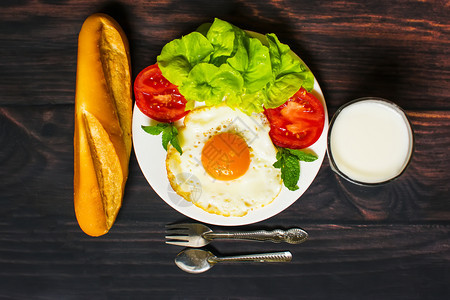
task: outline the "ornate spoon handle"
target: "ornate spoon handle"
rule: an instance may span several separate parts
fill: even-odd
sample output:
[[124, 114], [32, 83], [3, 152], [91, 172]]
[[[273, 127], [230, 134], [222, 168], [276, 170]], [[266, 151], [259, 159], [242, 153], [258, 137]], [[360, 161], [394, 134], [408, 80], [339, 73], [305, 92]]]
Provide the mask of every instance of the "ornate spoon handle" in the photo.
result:
[[225, 262], [288, 262], [292, 260], [292, 254], [288, 251], [281, 252], [266, 253], [258, 254], [245, 255], [229, 256], [225, 256], [221, 257], [215, 256], [209, 258], [208, 260], [210, 263]]
[[271, 241], [276, 243], [285, 242], [292, 244], [298, 244], [304, 242], [308, 237], [307, 232], [301, 229], [297, 228], [293, 228], [285, 231], [279, 229], [271, 231], [262, 230], [247, 232], [228, 232], [220, 233], [208, 232], [203, 235], [204, 238], [208, 240], [217, 239], [239, 239], [248, 240], [267, 241]]

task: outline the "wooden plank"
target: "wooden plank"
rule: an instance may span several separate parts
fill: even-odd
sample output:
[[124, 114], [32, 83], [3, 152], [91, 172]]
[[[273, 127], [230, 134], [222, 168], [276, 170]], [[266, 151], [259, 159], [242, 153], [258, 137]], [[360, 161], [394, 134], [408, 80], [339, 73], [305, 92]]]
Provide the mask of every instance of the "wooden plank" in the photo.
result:
[[[403, 222], [448, 221], [450, 217], [450, 203], [443, 199], [448, 199], [449, 191], [450, 174], [447, 169], [450, 164], [450, 158], [447, 154], [450, 144], [450, 118], [447, 112], [411, 112], [410, 116], [415, 130], [415, 152], [411, 163], [405, 174], [395, 182], [376, 188], [359, 188], [340, 179], [330, 169], [327, 158], [310, 188], [300, 199], [280, 216], [287, 221], [324, 222], [338, 220], [342, 222], [385, 221]], [[5, 202], [5, 217], [12, 209], [17, 213], [28, 203], [36, 209], [43, 209], [53, 216], [62, 214], [66, 217], [72, 217], [73, 143], [73, 105], [65, 106], [42, 106], [8, 107], [0, 108], [0, 142], [3, 146], [0, 155], [1, 168], [0, 173], [3, 179], [0, 183], [0, 189]], [[147, 184], [133, 154], [130, 166], [130, 175], [125, 202], [132, 213], [143, 217], [149, 212], [152, 216], [154, 207], [148, 205], [148, 197], [159, 204], [159, 210], [165, 205]], [[25, 201], [22, 205], [16, 203], [17, 199]], [[38, 198], [40, 203], [34, 203]], [[42, 197], [41, 192], [47, 196]]]
[[139, 1], [101, 7], [99, 3], [74, 2], [55, 5], [42, 2], [32, 2], [21, 5], [3, 5], [0, 14], [1, 67], [5, 72], [0, 73], [0, 105], [27, 105], [32, 98], [34, 104], [73, 104], [75, 83], [77, 35], [83, 21], [91, 12], [104, 11], [116, 17], [126, 30], [130, 40], [134, 76], [144, 67], [154, 63], [163, 45], [170, 40], [192, 31], [200, 24], [217, 16], [230, 21], [243, 28], [263, 32], [275, 32], [301, 56], [314, 72], [322, 86], [330, 106], [338, 106], [352, 99], [369, 95], [386, 97], [409, 109], [449, 109], [447, 89], [450, 81], [449, 35], [450, 27], [448, 20], [450, 8], [439, 1], [408, 1], [332, 2], [312, 5], [309, 1], [288, 1], [282, 5], [275, 1], [252, 1], [232, 4], [221, 1], [209, 7], [199, 1], [181, 2], [175, 11], [172, 3]]
[[303, 223], [302, 227], [310, 233], [310, 239], [301, 245], [230, 241], [216, 241], [210, 249], [223, 255], [290, 250], [293, 255], [293, 262], [286, 264], [221, 264], [204, 274], [193, 276], [180, 271], [173, 263], [174, 256], [183, 248], [164, 244], [164, 224], [150, 220], [138, 223], [130, 222], [118, 224], [106, 237], [90, 238], [73, 230], [72, 223], [61, 223], [56, 226], [39, 227], [32, 231], [26, 226], [17, 226], [13, 236], [9, 227], [0, 222], [0, 264], [0, 297], [22, 298], [32, 296], [36, 298], [109, 297], [176, 297], [231, 297], [250, 298], [262, 295], [267, 298], [326, 298], [334, 294], [338, 299], [351, 298], [375, 298], [420, 299], [427, 298], [438, 299], [449, 292], [448, 282], [450, 278], [447, 269], [450, 258], [449, 225], [352, 225], [338, 224], [320, 225]]
[[[450, 230], [449, 173], [450, 125], [448, 90], [450, 79], [450, 7], [446, 1], [437, 0], [365, 1], [308, 1], [304, 0], [268, 1], [145, 1], [21, 1], [3, 0], [0, 5], [0, 224], [0, 299], [113, 299], [222, 298], [263, 299], [448, 299], [450, 295]], [[124, 27], [130, 41], [134, 76], [144, 67], [153, 63], [165, 43], [195, 29], [199, 24], [219, 17], [245, 29], [261, 32], [274, 32], [305, 60], [316, 76], [323, 90], [331, 116], [340, 105], [355, 98], [372, 95], [392, 100], [407, 110], [414, 127], [416, 141], [414, 157], [406, 173], [398, 180], [388, 185], [373, 189], [359, 188], [340, 179], [332, 172], [326, 158], [315, 181], [300, 199], [278, 215], [259, 223], [230, 229], [270, 229], [298, 226], [308, 231], [310, 240], [300, 245], [228, 241], [216, 241], [207, 248], [225, 255], [243, 253], [290, 250], [295, 258], [288, 264], [219, 265], [207, 273], [195, 276], [180, 271], [172, 261], [181, 248], [164, 244], [164, 224], [188, 220], [160, 199], [146, 182], [133, 154], [124, 203], [114, 227], [105, 237], [90, 238], [78, 228], [73, 209], [73, 108], [75, 85], [77, 35], [84, 19], [93, 12], [107, 12]]]

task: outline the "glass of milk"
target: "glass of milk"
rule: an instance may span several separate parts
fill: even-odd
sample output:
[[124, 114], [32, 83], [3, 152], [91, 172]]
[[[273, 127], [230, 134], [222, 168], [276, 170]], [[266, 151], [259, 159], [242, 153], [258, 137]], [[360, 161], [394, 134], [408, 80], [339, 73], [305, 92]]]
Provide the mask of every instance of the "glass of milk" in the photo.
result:
[[331, 167], [336, 173], [351, 182], [362, 185], [377, 185], [389, 182], [402, 174], [411, 160], [414, 146], [414, 137], [411, 124], [403, 110], [391, 101], [374, 97], [367, 97], [354, 100], [340, 107], [331, 120], [328, 135], [328, 155]]

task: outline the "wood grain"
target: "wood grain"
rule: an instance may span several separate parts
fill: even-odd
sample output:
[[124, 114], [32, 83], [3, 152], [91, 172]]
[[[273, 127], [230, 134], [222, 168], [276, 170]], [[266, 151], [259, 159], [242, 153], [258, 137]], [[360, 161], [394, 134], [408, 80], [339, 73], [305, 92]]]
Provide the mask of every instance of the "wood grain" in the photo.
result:
[[[278, 299], [450, 299], [450, 171], [450, 105], [448, 100], [450, 81], [450, 4], [440, 0], [360, 1], [251, 0], [187, 1], [108, 1], [62, 0], [20, 1], [4, 0], [0, 5], [0, 299], [7, 299]], [[107, 12], [122, 25], [130, 41], [134, 77], [143, 68], [153, 63], [165, 43], [190, 32], [202, 23], [220, 17], [242, 28], [264, 33], [274, 32], [308, 63], [322, 87], [331, 117], [339, 106], [353, 99], [371, 95], [390, 99], [406, 109], [415, 130], [415, 149], [413, 159], [404, 175], [388, 185], [367, 189], [350, 184], [333, 173], [326, 157], [315, 181], [301, 198], [280, 214], [257, 224], [230, 228], [247, 230], [301, 227], [309, 233], [310, 239], [301, 245], [223, 241], [214, 242], [208, 249], [221, 254], [231, 254], [289, 250], [295, 258], [288, 264], [218, 265], [208, 273], [192, 276], [179, 270], [172, 261], [181, 248], [164, 244], [164, 224], [188, 220], [163, 202], [146, 182], [133, 154], [124, 202], [114, 227], [107, 235], [99, 238], [88, 237], [78, 228], [73, 209], [73, 117], [78, 33], [85, 18], [95, 12]], [[216, 231], [228, 228], [212, 226]]]
[[[108, 237], [90, 239], [74, 230], [73, 223], [64, 223], [54, 228], [44, 228], [31, 232], [18, 227], [14, 233], [23, 237], [19, 242], [15, 236], [1, 235], [1, 242], [9, 246], [2, 248], [1, 295], [19, 298], [30, 295], [40, 298], [81, 298], [85, 297], [118, 298], [139, 298], [143, 295], [149, 295], [153, 298], [163, 298], [169, 296], [176, 298], [224, 298], [233, 297], [245, 299], [252, 298], [294, 299], [311, 298], [326, 298], [333, 295], [340, 299], [380, 296], [387, 298], [422, 299], [426, 298], [439, 299], [448, 292], [448, 283], [445, 276], [450, 249], [448, 241], [449, 227], [428, 225], [319, 225], [303, 223], [302, 227], [310, 233], [310, 239], [301, 246], [251, 242], [217, 242], [209, 250], [225, 255], [270, 251], [290, 250], [294, 258], [290, 264], [265, 264], [241, 265], [226, 264], [218, 265], [207, 273], [195, 276], [188, 276], [174, 265], [173, 258], [181, 249], [175, 246], [162, 247], [164, 233], [162, 223], [148, 221], [118, 223]], [[6, 287], [24, 285], [26, 289], [12, 291]], [[404, 293], [413, 288], [419, 293]], [[4, 234], [5, 226], [0, 224], [0, 231]]]
[[[405, 174], [392, 184], [370, 189], [357, 187], [342, 180], [332, 172], [326, 158], [317, 178], [302, 198], [286, 214], [283, 218], [298, 217], [308, 222], [315, 220], [327, 221], [331, 220], [354, 221], [392, 220], [405, 222], [426, 221], [448, 221], [450, 216], [450, 202], [441, 199], [448, 199], [450, 185], [441, 183], [450, 182], [450, 174], [447, 170], [450, 160], [447, 151], [450, 147], [450, 116], [444, 112], [415, 112], [410, 114], [415, 133], [415, 154]], [[70, 205], [73, 174], [73, 107], [69, 105], [68, 106], [28, 106], [0, 108], [0, 142], [3, 146], [0, 158], [2, 166], [1, 172], [3, 179], [0, 185], [4, 197], [13, 201], [17, 197], [23, 197], [24, 188], [32, 193], [44, 193], [48, 196], [60, 192], [62, 186], [65, 190], [63, 194], [40, 200], [42, 204], [59, 213], [64, 198], [68, 198]], [[141, 172], [133, 155], [132, 159], [130, 179], [142, 177]], [[146, 187], [145, 180], [140, 180], [136, 186], [129, 184], [127, 188], [130, 192], [136, 188]], [[50, 205], [53, 201], [57, 204], [53, 209]], [[30, 193], [29, 197], [38, 197]]]
[[[33, 1], [24, 5], [5, 5], [0, 12], [2, 23], [0, 30], [2, 65], [4, 72], [0, 72], [0, 105], [28, 104], [31, 98], [35, 104], [73, 104], [75, 82], [77, 35], [83, 21], [91, 12], [102, 11], [112, 14], [121, 24], [130, 38], [134, 77], [144, 67], [153, 63], [165, 43], [193, 30], [203, 22], [212, 21], [214, 17], [220, 17], [230, 21], [243, 28], [265, 33], [274, 32], [306, 61], [322, 85], [329, 105], [338, 106], [352, 99], [369, 95], [385, 97], [408, 109], [446, 109], [450, 79], [449, 37], [450, 29], [448, 18], [450, 9], [446, 1], [355, 1], [314, 3], [297, 1], [234, 1], [155, 1], [151, 3], [139, 0], [132, 5], [124, 3], [120, 4], [102, 5], [98, 2], [65, 1], [62, 5]], [[27, 88], [12, 83], [25, 82]]]

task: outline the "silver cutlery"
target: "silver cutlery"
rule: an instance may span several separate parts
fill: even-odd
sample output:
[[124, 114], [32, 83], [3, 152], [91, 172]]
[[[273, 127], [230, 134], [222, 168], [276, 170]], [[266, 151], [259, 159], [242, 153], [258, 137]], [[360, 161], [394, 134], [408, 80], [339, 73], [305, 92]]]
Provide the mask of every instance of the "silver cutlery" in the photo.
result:
[[201, 273], [206, 271], [213, 267], [216, 263], [223, 262], [289, 262], [292, 258], [292, 254], [288, 251], [268, 253], [244, 255], [230, 256], [217, 256], [209, 251], [198, 249], [187, 249], [180, 252], [175, 259], [175, 264], [184, 271], [190, 273]]
[[298, 244], [304, 242], [308, 237], [307, 231], [297, 228], [293, 228], [285, 231], [278, 229], [271, 231], [262, 230], [243, 232], [214, 232], [208, 227], [202, 224], [196, 223], [184, 223], [178, 224], [166, 225], [166, 243], [169, 244], [188, 247], [202, 247], [208, 244], [214, 239], [235, 239], [246, 240], [269, 241], [277, 243], [284, 242], [292, 244]]

